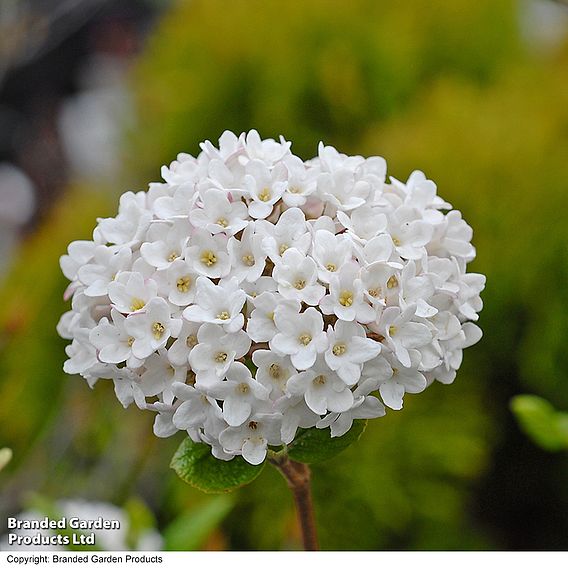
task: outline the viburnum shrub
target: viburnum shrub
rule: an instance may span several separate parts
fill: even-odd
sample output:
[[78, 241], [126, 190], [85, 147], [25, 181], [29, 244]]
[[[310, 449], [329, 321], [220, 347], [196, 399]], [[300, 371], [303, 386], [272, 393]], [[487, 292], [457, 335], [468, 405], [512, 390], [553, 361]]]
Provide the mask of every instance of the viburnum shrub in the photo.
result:
[[471, 230], [457, 210], [437, 196], [435, 183], [415, 170], [405, 184], [386, 175], [386, 161], [380, 157], [347, 156], [320, 143], [317, 157], [304, 162], [292, 153], [286, 140], [262, 140], [254, 129], [247, 134], [223, 133], [218, 148], [206, 141], [197, 157], [181, 153], [169, 167], [162, 167], [163, 182], [150, 184], [148, 191], [123, 193], [116, 218], [99, 219], [91, 241], [74, 241], [60, 261], [64, 274], [71, 282], [66, 295], [72, 299], [72, 309], [62, 316], [57, 331], [72, 342], [66, 349], [65, 372], [82, 375], [92, 387], [99, 378], [112, 379], [119, 402], [155, 412], [154, 433], [163, 438], [183, 429], [188, 435], [171, 462], [180, 477], [206, 491], [226, 491], [250, 481], [259, 474], [267, 458], [283, 472], [295, 493], [308, 549], [316, 546], [309, 496], [309, 470], [305, 464], [331, 457], [359, 437], [367, 419], [385, 416], [385, 407], [400, 411], [405, 393], [419, 393], [434, 381], [451, 384], [462, 361], [462, 350], [480, 340], [481, 330], [476, 326], [485, 276], [466, 272], [466, 266], [475, 256]]

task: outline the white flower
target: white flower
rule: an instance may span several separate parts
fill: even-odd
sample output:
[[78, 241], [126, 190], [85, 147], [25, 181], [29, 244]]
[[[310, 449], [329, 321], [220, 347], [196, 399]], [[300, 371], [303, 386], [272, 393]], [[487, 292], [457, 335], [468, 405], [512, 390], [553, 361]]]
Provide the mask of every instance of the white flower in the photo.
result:
[[369, 381], [367, 383], [359, 386], [353, 393], [355, 400], [352, 407], [343, 413], [331, 412], [322, 419], [317, 422], [316, 427], [321, 429], [329, 427], [331, 432], [331, 437], [338, 437], [342, 436], [350, 430], [355, 419], [371, 419], [385, 416], [386, 411], [384, 406], [376, 396], [367, 396], [371, 391]]
[[94, 256], [97, 245], [91, 241], [74, 241], [67, 247], [68, 254], [64, 255], [60, 258], [60, 266], [65, 277], [71, 280], [76, 278], [78, 270], [83, 266], [87, 266], [88, 264]]
[[317, 305], [325, 293], [325, 287], [317, 282], [317, 267], [315, 262], [312, 258], [304, 256], [301, 252], [293, 248], [285, 251], [279, 264], [275, 266], [273, 273], [273, 278], [277, 281], [279, 293], [286, 299], [304, 302], [309, 305]]
[[397, 253], [404, 259], [417, 260], [423, 257], [426, 253], [425, 245], [430, 241], [433, 233], [433, 227], [426, 222], [416, 218], [415, 213], [411, 209], [403, 207], [399, 207], [392, 215], [389, 219], [388, 229]]
[[473, 345], [481, 339], [482, 333], [479, 327], [470, 322], [466, 322], [461, 327], [459, 331], [452, 334], [448, 333], [449, 329], [445, 334], [438, 334], [438, 340], [441, 346], [442, 358], [442, 364], [435, 369], [431, 374], [434, 379], [444, 384], [449, 384], [453, 382], [457, 371], [462, 362], [463, 350], [464, 349]]
[[173, 391], [178, 400], [183, 401], [177, 408], [173, 416], [172, 421], [176, 428], [180, 430], [191, 430], [196, 429], [212, 420], [220, 420], [222, 417], [222, 412], [215, 399], [207, 395], [202, 391], [186, 384], [176, 383], [173, 387]]
[[176, 410], [175, 406], [171, 404], [167, 404], [159, 402], [146, 405], [146, 409], [155, 411], [156, 415], [153, 426], [153, 433], [160, 438], [167, 438], [177, 433], [178, 429], [173, 422], [173, 416]]
[[471, 273], [462, 275], [459, 282], [460, 287], [457, 301], [458, 309], [461, 315], [476, 322], [479, 318], [478, 313], [483, 307], [483, 303], [480, 297], [480, 293], [485, 288], [486, 277], [480, 274]]
[[290, 355], [292, 363], [296, 368], [302, 370], [310, 368], [314, 363], [318, 354], [324, 352], [328, 344], [327, 336], [323, 330], [323, 320], [320, 312], [312, 307], [307, 308], [305, 312], [299, 313], [292, 307], [280, 305], [275, 310], [274, 320], [278, 332], [269, 343], [272, 350], [282, 355]]
[[288, 379], [297, 372], [291, 363], [289, 357], [280, 356], [269, 350], [256, 350], [252, 355], [252, 360], [257, 368], [256, 378], [258, 382], [265, 386], [269, 391], [271, 399], [278, 399], [287, 393], [286, 387]]
[[190, 241], [190, 245], [186, 252], [186, 258], [191, 260], [194, 270], [200, 274], [212, 278], [221, 278], [229, 274], [231, 267], [229, 256], [227, 252], [227, 240], [226, 236], [219, 234], [213, 236], [202, 229], [197, 229], [192, 235]]
[[244, 317], [241, 311], [246, 299], [246, 294], [239, 288], [236, 278], [226, 281], [222, 281], [217, 285], [213, 284], [209, 279], [201, 277], [197, 281], [196, 303], [186, 308], [183, 313], [183, 317], [189, 321], [214, 323], [222, 326], [225, 331], [229, 333], [234, 332], [243, 327]]
[[168, 300], [176, 306], [186, 306], [194, 301], [196, 290], [196, 283], [198, 275], [193, 269], [193, 263], [187, 260], [175, 259], [166, 271], [166, 278], [168, 290]]
[[282, 413], [281, 437], [282, 443], [289, 444], [294, 440], [298, 428], [308, 429], [314, 427], [321, 417], [308, 407], [302, 394], [301, 395], [291, 396], [282, 397], [277, 401], [275, 406], [278, 411]]
[[275, 292], [277, 289], [277, 284], [271, 276], [262, 276], [253, 282], [246, 281], [246, 280], [241, 283], [241, 287], [247, 295], [247, 300], [250, 306], [255, 306], [252, 302], [255, 298], [264, 292]]
[[276, 306], [288, 306], [296, 311], [300, 311], [300, 302], [292, 300], [283, 300], [279, 294], [271, 292], [263, 292], [252, 300], [254, 306], [247, 325], [247, 333], [252, 340], [258, 343], [270, 341], [278, 331], [274, 321], [274, 311]]
[[318, 265], [318, 274], [319, 278], [322, 282], [329, 283], [331, 277], [337, 273], [352, 257], [352, 245], [350, 240], [342, 235], [336, 235], [326, 230], [317, 230], [314, 235], [313, 256]]
[[151, 225], [148, 231], [148, 237], [151, 242], [146, 242], [141, 245], [140, 250], [141, 256], [149, 265], [159, 269], [167, 269], [171, 263], [184, 255], [185, 250], [185, 245], [188, 240], [189, 226], [186, 221], [180, 220], [171, 225], [164, 222], [157, 222]]
[[161, 298], [152, 298], [145, 307], [143, 311], [129, 315], [124, 322], [124, 328], [130, 337], [134, 338], [131, 345], [132, 349], [132, 354], [139, 359], [144, 359], [152, 354], [156, 350], [166, 346], [167, 342], [170, 337], [176, 337], [181, 328], [181, 320], [172, 318], [170, 309], [166, 301]]
[[471, 228], [462, 218], [461, 212], [457, 211], [451, 211], [443, 217], [444, 221], [441, 228], [442, 234], [433, 242], [428, 247], [430, 251], [435, 251], [439, 253], [453, 256], [462, 257], [468, 260], [472, 260], [475, 256], [475, 250], [471, 243], [473, 232]]
[[323, 298], [320, 303], [321, 311], [325, 314], [333, 314], [340, 319], [347, 321], [352, 321], [356, 320], [362, 323], [368, 323], [372, 321], [376, 318], [376, 313], [373, 307], [366, 303], [363, 291], [363, 284], [360, 278], [360, 268], [352, 262], [343, 266], [337, 275], [330, 277], [330, 293]]
[[381, 397], [385, 405], [395, 410], [400, 410], [403, 405], [403, 397], [406, 392], [411, 393], [417, 393], [421, 392], [425, 389], [427, 384], [424, 376], [418, 369], [420, 362], [420, 357], [418, 351], [412, 350], [409, 353], [410, 364], [407, 366], [400, 365], [398, 361], [392, 355], [386, 354], [365, 364], [363, 374], [366, 379], [370, 379], [378, 386]]
[[377, 262], [365, 267], [361, 269], [361, 280], [365, 297], [373, 306], [378, 307], [393, 303], [398, 296], [400, 288], [399, 283], [400, 276], [397, 270], [385, 263]]
[[266, 254], [262, 249], [262, 237], [259, 233], [254, 233], [254, 224], [250, 223], [243, 232], [240, 241], [233, 237], [228, 240], [228, 249], [232, 265], [231, 276], [236, 277], [239, 282], [246, 280], [250, 282], [254, 282], [262, 275], [266, 262]]
[[94, 233], [95, 241], [101, 244], [107, 244], [107, 243], [132, 247], [140, 243], [152, 219], [152, 213], [145, 209], [146, 194], [142, 192], [135, 193], [127, 192], [120, 197], [119, 213], [116, 218], [99, 219], [99, 224]]
[[121, 197], [117, 216], [99, 220], [91, 240], [71, 243], [59, 264], [70, 282], [63, 296], [72, 306], [59, 320], [56, 331], [69, 342], [64, 371], [81, 375], [91, 387], [101, 378], [112, 380], [118, 402], [156, 413], [153, 432], [162, 438], [182, 429], [196, 443], [208, 444], [215, 459], [230, 460], [239, 454], [254, 465], [264, 461], [269, 447], [292, 444], [299, 428], [330, 428], [332, 436], [343, 436], [356, 420], [384, 416], [385, 408], [402, 409], [404, 393], [418, 393], [435, 381], [451, 384], [462, 361], [463, 350], [481, 339], [481, 330], [476, 326], [485, 276], [466, 272], [475, 255], [471, 230], [458, 211], [438, 196], [436, 185], [417, 170], [403, 183], [391, 177], [386, 184], [386, 161], [379, 157], [348, 156], [320, 143], [317, 157], [307, 162], [292, 154], [287, 140], [262, 140], [256, 131], [236, 135], [227, 131], [221, 136], [218, 148], [206, 141], [197, 157], [182, 153], [161, 171], [163, 182], [151, 183], [147, 192], [127, 192]]
[[387, 345], [393, 350], [404, 367], [411, 367], [411, 359], [408, 351], [409, 349], [422, 347], [432, 340], [432, 334], [429, 328], [425, 324], [413, 321], [411, 321], [415, 314], [416, 306], [408, 306], [403, 312], [400, 308], [394, 307], [389, 307], [384, 310], [381, 316], [377, 329], [384, 337]]
[[278, 444], [280, 439], [280, 430], [277, 417], [271, 415], [259, 414], [251, 417], [248, 421], [237, 427], [228, 428], [222, 432], [219, 437], [219, 441], [225, 450], [232, 453], [239, 454], [248, 462], [253, 465], [257, 465], [263, 462], [266, 456], [268, 444]]
[[270, 166], [285, 159], [289, 154], [291, 143], [284, 140], [284, 138], [280, 136], [280, 142], [270, 139], [262, 140], [257, 131], [253, 129], [246, 134], [243, 145], [249, 159], [258, 159]]
[[224, 378], [229, 368], [234, 361], [244, 356], [249, 350], [251, 342], [246, 333], [241, 330], [234, 333], [225, 333], [222, 327], [207, 323], [202, 325], [197, 333], [197, 344], [193, 348], [189, 356], [189, 362], [197, 378], [196, 384], [205, 385], [215, 384]]
[[187, 367], [173, 367], [170, 363], [164, 350], [160, 350], [146, 359], [145, 364], [145, 369], [141, 374], [140, 386], [145, 396], [153, 396], [161, 393], [164, 403], [171, 404], [173, 401], [173, 395], [172, 388], [174, 383], [186, 382]]
[[307, 168], [302, 160], [294, 156], [291, 156], [283, 161], [288, 171], [288, 182], [282, 197], [285, 204], [289, 207], [299, 207], [305, 204], [310, 195], [316, 190], [317, 178], [317, 172]]
[[266, 221], [257, 224], [258, 231], [264, 236], [262, 245], [264, 250], [271, 259], [273, 263], [277, 264], [281, 261], [281, 257], [287, 249], [294, 248], [306, 255], [311, 243], [311, 238], [303, 211], [298, 208], [290, 208], [282, 213], [277, 223], [273, 224]]
[[109, 285], [115, 278], [118, 273], [126, 269], [131, 264], [132, 252], [129, 247], [123, 247], [116, 250], [102, 245], [95, 247], [92, 263], [84, 264], [77, 270], [77, 275], [82, 284], [86, 286], [84, 293], [88, 296], [104, 296], [108, 294]]
[[343, 412], [350, 409], [354, 401], [353, 394], [347, 385], [335, 372], [330, 370], [321, 359], [309, 370], [298, 373], [289, 379], [287, 386], [288, 392], [292, 395], [303, 395], [308, 407], [317, 414], [322, 415], [329, 411], [334, 412]]
[[381, 344], [371, 339], [367, 338], [365, 330], [360, 324], [338, 320], [333, 329], [330, 325], [327, 332], [329, 347], [325, 354], [325, 360], [330, 369], [337, 372], [338, 376], [349, 386], [354, 385], [360, 380], [362, 364], [377, 356], [381, 350]]
[[72, 374], [76, 374], [85, 372], [98, 363], [95, 346], [90, 343], [88, 330], [78, 330], [74, 335], [72, 343], [66, 347], [65, 351], [69, 359], [65, 361], [63, 369], [67, 373]]
[[207, 388], [207, 392], [212, 396], [223, 401], [223, 417], [230, 426], [240, 426], [249, 418], [255, 407], [259, 407], [258, 402], [267, 400], [269, 396], [269, 391], [261, 384], [257, 381], [253, 379], [249, 369], [241, 363], [235, 362], [230, 367], [226, 374], [227, 380]]
[[193, 208], [198, 195], [195, 189], [195, 184], [190, 182], [185, 182], [180, 185], [176, 185], [172, 195], [164, 195], [157, 198], [152, 205], [152, 209], [157, 218], [165, 220], [170, 219], [187, 218], [190, 212]]
[[283, 164], [279, 164], [271, 170], [260, 160], [253, 159], [246, 164], [246, 174], [244, 180], [245, 186], [251, 199], [248, 209], [250, 216], [256, 219], [264, 219], [270, 215], [276, 202], [280, 200], [287, 184], [285, 178], [287, 173]]
[[132, 352], [132, 346], [135, 338], [130, 335], [125, 328], [125, 323], [126, 317], [121, 314], [116, 310], [112, 308], [111, 313], [112, 323], [105, 317], [101, 318], [97, 326], [90, 331], [89, 340], [98, 349], [98, 357], [101, 362], [116, 364], [121, 363], [126, 361], [128, 367], [134, 368], [142, 366], [143, 360], [134, 356]]
[[233, 235], [237, 233], [248, 225], [246, 205], [240, 201], [231, 201], [225, 191], [219, 190], [212, 187], [201, 193], [202, 207], [194, 209], [189, 213], [189, 218], [193, 226], [205, 229], [213, 234], [223, 232], [229, 235]]
[[[363, 247], [356, 247], [358, 254], [358, 259], [363, 265], [367, 265], [378, 262], [387, 263], [393, 254], [394, 246], [392, 238], [387, 234], [382, 234], [373, 237], [367, 241]], [[388, 263], [392, 266], [401, 266], [397, 263]]]
[[346, 228], [349, 235], [355, 241], [361, 244], [364, 244], [380, 233], [384, 234], [388, 223], [386, 215], [380, 212], [381, 210], [375, 207], [368, 205], [364, 205], [352, 211], [350, 216], [341, 210], [337, 212], [338, 221]]
[[184, 321], [183, 322], [177, 338], [168, 349], [168, 358], [172, 365], [179, 366], [188, 365], [190, 352], [198, 343], [197, 335], [202, 324]]
[[370, 184], [365, 181], [357, 181], [352, 171], [348, 168], [341, 168], [332, 173], [323, 172], [318, 178], [317, 191], [323, 201], [328, 202], [337, 209], [343, 211], [347, 211], [363, 206], [370, 191]]
[[431, 277], [426, 274], [417, 275], [417, 268], [414, 261], [409, 261], [404, 267], [402, 271], [398, 277], [399, 283], [398, 287], [399, 291], [399, 305], [403, 310], [412, 305], [416, 305], [415, 316], [427, 318], [433, 316], [439, 311], [428, 303], [434, 294], [435, 288]]
[[156, 281], [152, 280], [145, 280], [142, 274], [138, 272], [122, 272], [115, 280], [108, 285], [108, 293], [111, 303], [119, 312], [127, 314], [137, 312], [143, 309], [151, 299], [156, 297], [158, 285]]

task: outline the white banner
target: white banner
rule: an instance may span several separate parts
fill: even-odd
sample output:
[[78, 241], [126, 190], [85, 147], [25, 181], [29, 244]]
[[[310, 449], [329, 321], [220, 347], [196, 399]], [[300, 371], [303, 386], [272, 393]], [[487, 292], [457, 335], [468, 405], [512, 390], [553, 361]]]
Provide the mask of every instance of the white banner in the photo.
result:
[[568, 552], [105, 552], [104, 552], [0, 552], [0, 567], [41, 566], [79, 566], [87, 568], [106, 568], [112, 566], [139, 567], [159, 566], [165, 568], [215, 568], [219, 566], [226, 568], [229, 562], [231, 568], [251, 568], [260, 564], [272, 568], [290, 568], [290, 566], [308, 566], [311, 561], [332, 568], [339, 565], [344, 566], [348, 563], [357, 563], [364, 566], [399, 566], [403, 568], [412, 565], [418, 565], [422, 568], [434, 567], [439, 568], [467, 568], [515, 566], [515, 568], [533, 568], [538, 562], [549, 568], [566, 568], [568, 564]]

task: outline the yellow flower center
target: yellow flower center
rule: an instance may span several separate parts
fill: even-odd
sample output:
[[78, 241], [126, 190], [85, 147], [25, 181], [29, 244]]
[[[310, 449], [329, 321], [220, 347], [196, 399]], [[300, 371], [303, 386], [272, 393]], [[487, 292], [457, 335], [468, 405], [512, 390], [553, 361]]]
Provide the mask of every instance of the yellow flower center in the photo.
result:
[[228, 355], [227, 357], [227, 353], [221, 352], [219, 352], [215, 357], [215, 361], [218, 363], [222, 363], [226, 362]]
[[281, 378], [282, 374], [282, 371], [280, 365], [274, 363], [269, 366], [269, 373], [272, 378], [277, 379]]
[[391, 289], [398, 286], [398, 281], [396, 277], [396, 276], [393, 275], [388, 279], [387, 284], [387, 288]]
[[192, 348], [198, 343], [196, 335], [192, 335], [194, 334], [187, 336], [186, 343], [187, 347], [191, 349]]
[[298, 337], [299, 342], [303, 345], [306, 346], [312, 341], [312, 337], [310, 334], [306, 333], [302, 334]]
[[254, 264], [254, 259], [253, 255], [249, 254], [245, 254], [247, 255], [242, 256], [242, 262], [247, 266], [252, 267]]
[[334, 272], [337, 270], [337, 266], [333, 263], [330, 263], [326, 264], [326, 269], [330, 272]]
[[138, 298], [133, 298], [131, 304], [131, 309], [132, 311], [136, 311], [141, 309], [145, 306], [145, 302], [142, 299]]
[[178, 291], [182, 293], [187, 293], [189, 290], [191, 286], [192, 280], [190, 276], [183, 276], [179, 278], [178, 278], [176, 282], [176, 286]]
[[228, 225], [228, 220], [222, 217], [216, 221], [216, 224], [220, 225], [221, 227], [226, 228]]
[[127, 341], [127, 345], [130, 347], [132, 346], [135, 340], [135, 338], [133, 337], [128, 337]]
[[281, 246], [280, 244], [279, 251], [280, 255], [283, 255], [286, 250], [288, 250], [289, 246], [286, 244], [282, 244]]
[[368, 290], [369, 295], [372, 297], [376, 298], [380, 296], [381, 292], [381, 288], [379, 287], [375, 288], [373, 288]]
[[172, 252], [168, 255], [167, 259], [170, 263], [179, 258], [179, 254], [176, 252]]
[[226, 311], [221, 311], [217, 316], [218, 319], [223, 320], [227, 320], [230, 318], [230, 314]]
[[313, 379], [313, 384], [317, 386], [321, 386], [325, 384], [327, 382], [327, 378], [323, 375], [319, 375]]
[[294, 186], [290, 188], [289, 189], [288, 191], [293, 194], [298, 194], [302, 192], [301, 188], [297, 187], [298, 186]]
[[305, 288], [306, 284], [306, 283], [305, 279], [298, 278], [294, 283], [294, 288], [298, 289], [296, 290], [301, 290]]
[[243, 382], [244, 383], [240, 383], [237, 387], [237, 392], [244, 395], [245, 394], [247, 394], [250, 390], [250, 388], [248, 384]]
[[350, 291], [342, 291], [340, 294], [339, 298], [339, 302], [342, 306], [346, 307], [350, 307], [353, 303], [353, 293]]
[[207, 266], [210, 267], [214, 265], [217, 261], [217, 258], [213, 251], [209, 250], [207, 250], [202, 252], [201, 258], [201, 262]]
[[273, 322], [274, 320], [274, 314], [275, 316], [274, 312], [268, 312], [267, 315], [268, 319], [272, 320]]
[[264, 202], [266, 202], [270, 200], [271, 196], [271, 192], [269, 188], [265, 188], [260, 192], [259, 197], [259, 199]]
[[347, 348], [345, 344], [343, 343], [338, 343], [336, 344], [335, 344], [332, 350], [334, 355], [336, 356], [340, 356], [342, 355], [346, 352]]
[[157, 340], [161, 339], [165, 331], [165, 327], [162, 323], [158, 322], [154, 322], [152, 325], [152, 333], [155, 339]]
[[398, 237], [392, 236], [392, 240], [395, 246], [400, 246], [401, 242]]
[[396, 326], [392, 325], [390, 325], [388, 330], [389, 334], [391, 337], [395, 335], [397, 331], [397, 330]]

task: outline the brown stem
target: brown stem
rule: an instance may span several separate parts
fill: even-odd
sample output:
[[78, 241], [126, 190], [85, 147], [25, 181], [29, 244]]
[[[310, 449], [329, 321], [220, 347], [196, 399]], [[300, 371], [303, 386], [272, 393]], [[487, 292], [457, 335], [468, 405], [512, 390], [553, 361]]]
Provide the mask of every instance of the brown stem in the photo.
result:
[[290, 460], [287, 456], [278, 456], [270, 459], [270, 461], [280, 472], [286, 480], [293, 493], [298, 518], [301, 530], [304, 550], [309, 551], [314, 551], [319, 550], [314, 514], [310, 483], [311, 473], [308, 465]]

